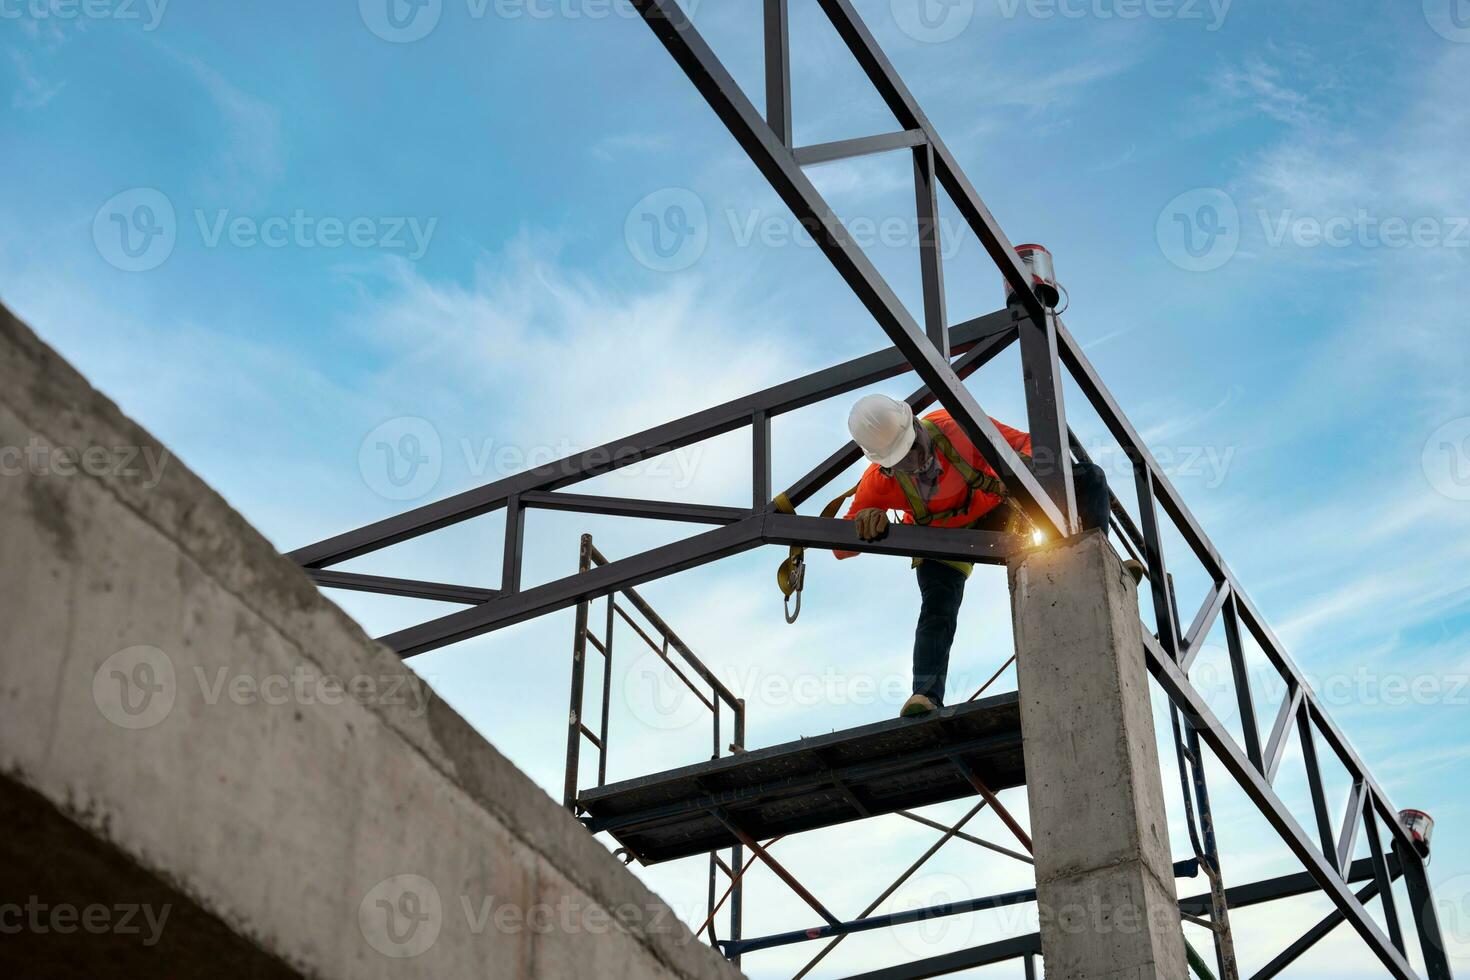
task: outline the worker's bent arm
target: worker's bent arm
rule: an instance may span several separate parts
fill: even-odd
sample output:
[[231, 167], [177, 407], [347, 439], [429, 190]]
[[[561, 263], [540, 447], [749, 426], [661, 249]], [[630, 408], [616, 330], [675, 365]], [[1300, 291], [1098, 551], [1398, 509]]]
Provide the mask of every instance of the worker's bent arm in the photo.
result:
[[1032, 455], [1032, 450], [1031, 438], [1029, 433], [1013, 428], [997, 420], [991, 419], [1005, 440], [1016, 452], [1026, 455]]
[[[895, 481], [883, 475], [877, 465], [871, 465], [860, 480], [856, 492], [843, 519], [852, 520], [861, 511], [874, 508], [884, 510], [907, 510], [907, 506]], [[857, 556], [858, 552], [833, 549], [836, 559], [842, 560]]]

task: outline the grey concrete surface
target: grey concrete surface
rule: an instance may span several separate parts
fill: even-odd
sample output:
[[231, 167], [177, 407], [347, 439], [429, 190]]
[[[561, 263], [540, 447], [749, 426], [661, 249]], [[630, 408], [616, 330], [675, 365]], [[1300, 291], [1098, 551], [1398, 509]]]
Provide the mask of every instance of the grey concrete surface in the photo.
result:
[[170, 976], [735, 978], [739, 973], [693, 937], [664, 905], [544, 793], [337, 608], [216, 494], [0, 307], [0, 586], [5, 622], [0, 645], [0, 810], [11, 833], [0, 856], [0, 973], [29, 976]]
[[1091, 532], [1072, 540], [1017, 556], [1009, 568], [1032, 831], [1034, 840], [1043, 954], [1048, 980], [1184, 980], [1187, 968], [1168, 843], [1167, 823], [1134, 585], [1101, 532]]

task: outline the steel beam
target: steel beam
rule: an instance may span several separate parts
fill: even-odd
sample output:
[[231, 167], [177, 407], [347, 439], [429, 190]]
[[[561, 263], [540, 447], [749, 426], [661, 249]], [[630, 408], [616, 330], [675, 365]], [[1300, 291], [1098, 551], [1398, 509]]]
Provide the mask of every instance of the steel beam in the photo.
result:
[[[1051, 536], [1067, 532], [1069, 518], [1050, 497], [927, 337], [838, 217], [808, 179], [788, 148], [781, 144], [675, 0], [631, 0], [650, 28], [802, 225], [809, 228], [822, 251], [851, 290], [935, 394], [1038, 527]], [[1037, 304], [1027, 280], [1019, 288]], [[824, 7], [833, 2], [845, 4], [845, 0], [826, 0]], [[1009, 262], [1019, 265], [1013, 251]]]
[[[1249, 980], [1268, 980], [1277, 976], [1288, 966], [1295, 962], [1340, 925], [1346, 919], [1341, 911], [1335, 910], [1310, 929], [1290, 946], [1253, 975]], [[1381, 887], [1376, 881], [1356, 893], [1357, 900], [1365, 905], [1380, 892]]]
[[1041, 954], [1040, 935], [1033, 934], [986, 944], [963, 950], [912, 961], [908, 963], [850, 976], [846, 980], [922, 980], [1021, 958], [1027, 958], [1027, 977], [1033, 976], [1029, 958]]
[[380, 641], [406, 658], [574, 605], [578, 600], [599, 598], [610, 593], [750, 550], [761, 543], [761, 517], [753, 516], [733, 524], [533, 588], [381, 637]]
[[1425, 962], [1428, 980], [1453, 980], [1438, 919], [1438, 911], [1423, 862], [1412, 845], [1406, 845], [1395, 841], [1394, 850], [1402, 869], [1409, 902], [1412, 909], [1421, 953]]
[[818, 0], [835, 29], [903, 128], [921, 130], [934, 148], [938, 175], [948, 194], [979, 239], [1003, 276], [1022, 299], [1030, 316], [1040, 323], [1047, 312], [1034, 294], [1032, 283], [1014, 248], [945, 144], [852, 5], [850, 0]]
[[880, 541], [863, 541], [856, 536], [850, 521], [765, 512], [749, 514], [738, 522], [570, 576], [381, 637], [380, 641], [406, 657], [423, 653], [639, 584], [725, 558], [764, 544], [799, 545], [857, 552], [999, 564], [1026, 542], [1017, 536], [984, 531], [893, 525]]
[[[1283, 899], [1318, 893], [1322, 889], [1309, 873], [1302, 872], [1226, 888], [1225, 893], [1227, 903], [1232, 910], [1251, 907]], [[1209, 892], [1180, 899], [1181, 913], [1203, 915], [1209, 913], [1211, 898]], [[1352, 863], [1347, 880], [1351, 883], [1369, 880], [1375, 876], [1373, 864], [1368, 858]], [[1397, 861], [1392, 864], [1392, 873], [1395, 878], [1401, 873]]]
[[[1151, 472], [1151, 486], [1156, 500], [1208, 572], [1229, 586], [1236, 617], [1255, 637], [1266, 655], [1312, 714], [1323, 737], [1336, 752], [1352, 776], [1363, 778], [1382, 811], [1395, 842], [1413, 847], [1388, 803], [1388, 797], [1336, 724], [1326, 715], [1309, 689], [1307, 681], [1197, 521], [1156, 460], [1061, 319], [1057, 321], [1059, 357], [1121, 447]], [[1267, 773], [1274, 774], [1270, 751], [1266, 752]]]
[[[286, 556], [306, 567], [326, 567], [501, 508], [510, 495], [555, 490], [745, 427], [757, 409], [773, 417], [913, 371], [900, 349], [890, 347], [804, 376], [564, 458], [416, 508], [293, 551]], [[1001, 310], [951, 328], [951, 336], [957, 352], [1015, 334], [1009, 311]]]
[[1273, 783], [1288, 744], [1292, 725], [1300, 713], [1301, 705], [1305, 695], [1304, 688], [1292, 684], [1279, 710], [1266, 750], [1262, 772], [1267, 781]]
[[1400, 873], [1396, 859], [1392, 862], [1386, 857], [1371, 804], [1364, 812], [1364, 825], [1370, 841], [1370, 859], [1382, 899], [1384, 916], [1391, 941], [1400, 952], [1405, 952], [1406, 948], [1391, 882]]
[[[846, 444], [794, 483], [785, 493], [794, 506], [798, 506], [828, 484], [840, 474], [863, 458], [862, 450], [850, 439]], [[1008, 348], [1016, 339], [1017, 334], [1013, 324], [1010, 329], [1002, 328], [970, 347], [954, 363], [955, 374], [962, 379], [967, 378]], [[906, 399], [916, 414], [922, 413], [934, 404], [935, 396], [927, 386], [921, 386]], [[950, 330], [951, 351], [956, 352], [961, 349], [954, 346], [963, 328], [957, 327]]]
[[920, 130], [906, 130], [892, 133], [822, 143], [795, 149], [794, 154], [799, 165], [807, 166], [870, 155], [900, 149], [927, 145], [927, 138]]
[[1260, 771], [1265, 771], [1251, 678], [1240, 633], [1238, 616], [1233, 595], [1228, 598], [1223, 613], [1227, 645], [1247, 756]]
[[1217, 581], [1182, 638], [1181, 663], [1186, 673], [1203, 648], [1205, 639], [1228, 599], [1230, 594], [1228, 585]]
[[1321, 853], [1260, 773], [1255, 768], [1179, 667], [1152, 636], [1145, 632], [1143, 637], [1148, 668], [1172, 701], [1184, 711], [1222, 764], [1338, 908], [1382, 963], [1397, 980], [1419, 980], [1404, 956], [1395, 948], [1355, 897], [1334, 866]]
[[731, 524], [750, 516], [750, 510], [734, 507], [577, 494], [562, 492], [531, 491], [520, 495], [522, 505], [529, 508], [691, 523], [722, 525]]
[[942, 358], [948, 360], [951, 355], [948, 331], [947, 303], [945, 294], [938, 192], [932, 147], [925, 143], [914, 148], [912, 153], [914, 170], [925, 333]]
[[1340, 869], [1345, 868], [1351, 863], [1360, 830], [1363, 825], [1363, 815], [1366, 802], [1366, 792], [1364, 784], [1361, 780], [1355, 780], [1352, 787], [1337, 846], [1337, 865]]
[[479, 606], [500, 596], [498, 590], [338, 571], [308, 568], [305, 573], [320, 587]]
[[1298, 714], [1299, 738], [1303, 754], [1310, 794], [1317, 826], [1321, 851], [1324, 858], [1335, 870], [1341, 870], [1337, 858], [1337, 842], [1326, 800], [1320, 763], [1317, 753], [1315, 733], [1309, 712], [1303, 711]]
[[863, 541], [857, 538], [851, 522], [846, 520], [768, 513], [762, 537], [769, 544], [802, 546], [871, 554], [963, 561], [987, 564], [1004, 564], [1009, 556], [1031, 543], [1021, 536], [987, 531], [925, 527], [907, 524], [891, 524], [883, 537], [874, 541]]
[[1037, 899], [1034, 888], [1012, 892], [951, 902], [924, 908], [877, 915], [845, 922], [834, 922], [791, 932], [743, 940], [737, 946], [732, 943], [725, 943], [725, 955], [733, 955], [737, 950], [741, 954], [817, 939], [829, 938], [974, 912], [1001, 908], [1033, 902]]
[[789, 0], [764, 0], [764, 58], [767, 113], [766, 120], [771, 130], [784, 146], [791, 146], [793, 141], [793, 124], [790, 77]]

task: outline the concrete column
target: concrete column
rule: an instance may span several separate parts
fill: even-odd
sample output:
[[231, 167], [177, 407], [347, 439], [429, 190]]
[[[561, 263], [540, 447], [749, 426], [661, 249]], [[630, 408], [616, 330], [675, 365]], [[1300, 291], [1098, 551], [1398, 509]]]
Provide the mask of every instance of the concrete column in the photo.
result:
[[1043, 952], [1047, 980], [1185, 980], [1187, 969], [1174, 880], [1135, 586], [1101, 532], [1095, 531], [1012, 559], [1010, 577], [1028, 794], [1034, 842]]

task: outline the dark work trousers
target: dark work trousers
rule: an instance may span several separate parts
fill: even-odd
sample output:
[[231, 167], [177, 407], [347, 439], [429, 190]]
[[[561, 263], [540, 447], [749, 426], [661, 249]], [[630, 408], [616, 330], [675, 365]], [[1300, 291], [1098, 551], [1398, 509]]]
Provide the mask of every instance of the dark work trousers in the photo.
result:
[[[921, 597], [921, 607], [916, 629], [913, 656], [913, 693], [925, 695], [938, 705], [943, 705], [949, 657], [956, 630], [958, 613], [962, 602], [967, 576], [955, 568], [939, 561], [927, 560], [919, 564], [916, 571]], [[1109, 514], [1109, 491], [1104, 470], [1095, 464], [1073, 464], [1073, 476], [1080, 521], [1084, 530], [1106, 528]]]

